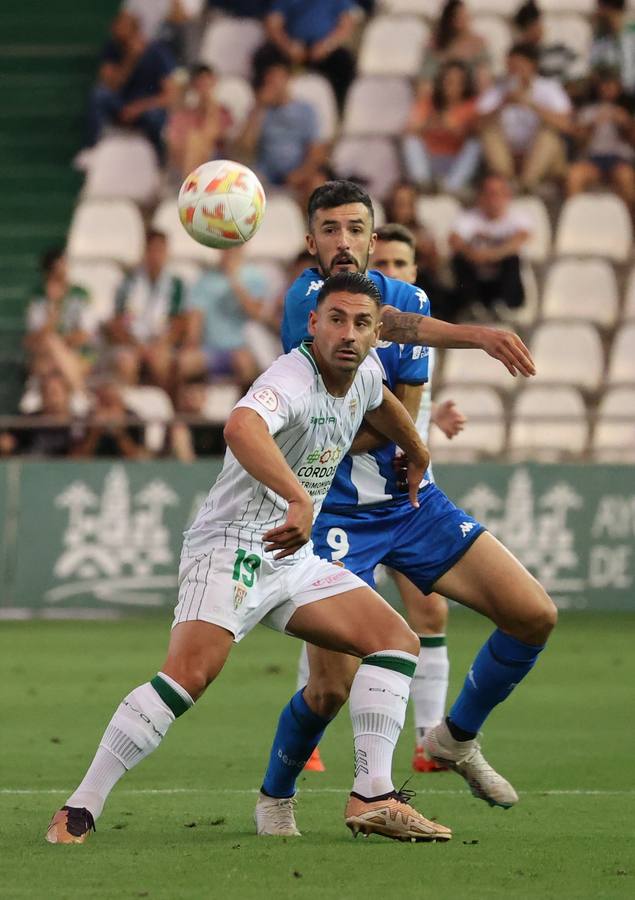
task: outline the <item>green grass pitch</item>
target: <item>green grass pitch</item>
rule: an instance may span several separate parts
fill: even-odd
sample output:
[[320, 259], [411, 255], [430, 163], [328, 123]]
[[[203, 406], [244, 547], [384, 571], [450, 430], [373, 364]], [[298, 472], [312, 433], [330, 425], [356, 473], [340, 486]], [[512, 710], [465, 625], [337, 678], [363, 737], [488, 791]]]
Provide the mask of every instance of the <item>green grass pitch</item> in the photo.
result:
[[[425, 813], [454, 828], [454, 838], [448, 845], [400, 844], [374, 837], [354, 841], [343, 825], [342, 811], [352, 771], [350, 724], [345, 710], [322, 743], [327, 772], [303, 777], [297, 814], [303, 837], [285, 840], [255, 838], [251, 815], [277, 713], [293, 689], [298, 643], [260, 628], [237, 648], [223, 674], [193, 711], [178, 721], [159, 751], [120, 782], [86, 846], [50, 846], [43, 841], [48, 819], [83, 774], [112, 710], [127, 691], [154, 674], [162, 660], [168, 632], [168, 618], [112, 622], [29, 622], [0, 624], [0, 897], [80, 900], [147, 897], [151, 900], [283, 898], [335, 898], [373, 896], [456, 900], [490, 898], [628, 898], [635, 896], [635, 793], [633, 704], [635, 615], [564, 613], [549, 650], [522, 687], [488, 721], [484, 741], [485, 754], [518, 788], [522, 801], [511, 811], [492, 809], [471, 797], [455, 774], [414, 775], [409, 785], [418, 791], [416, 802]], [[473, 613], [452, 613], [450, 635], [453, 696], [488, 626]], [[395, 781], [409, 777], [412, 730], [410, 717], [395, 758]]]

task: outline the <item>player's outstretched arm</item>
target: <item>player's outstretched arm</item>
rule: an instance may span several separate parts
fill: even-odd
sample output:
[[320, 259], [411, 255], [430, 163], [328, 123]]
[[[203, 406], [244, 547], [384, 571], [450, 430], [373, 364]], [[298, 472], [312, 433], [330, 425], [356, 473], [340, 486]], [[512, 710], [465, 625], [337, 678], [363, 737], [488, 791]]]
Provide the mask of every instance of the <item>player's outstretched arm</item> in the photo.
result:
[[276, 560], [291, 555], [309, 541], [313, 522], [313, 502], [287, 463], [285, 458], [273, 439], [264, 420], [253, 410], [242, 407], [233, 410], [224, 428], [224, 436], [226, 443], [240, 464], [250, 475], [287, 501], [289, 505], [287, 519], [282, 525], [266, 533], [263, 537], [266, 552], [279, 551], [275, 555]]
[[441, 348], [481, 349], [502, 363], [514, 377], [518, 374], [529, 376], [534, 375], [536, 371], [532, 357], [528, 349], [516, 334], [502, 329], [473, 325], [456, 325], [416, 313], [401, 312], [394, 307], [384, 306], [382, 310], [382, 318], [381, 339], [398, 343], [417, 344]]
[[404, 407], [390, 391], [384, 385], [383, 392], [383, 400], [380, 406], [373, 410], [367, 412], [365, 418], [373, 428], [398, 445], [405, 453], [408, 459], [407, 472], [409, 495], [412, 506], [419, 507], [417, 497], [419, 485], [429, 465], [430, 457], [428, 449], [421, 439], [412, 419]]

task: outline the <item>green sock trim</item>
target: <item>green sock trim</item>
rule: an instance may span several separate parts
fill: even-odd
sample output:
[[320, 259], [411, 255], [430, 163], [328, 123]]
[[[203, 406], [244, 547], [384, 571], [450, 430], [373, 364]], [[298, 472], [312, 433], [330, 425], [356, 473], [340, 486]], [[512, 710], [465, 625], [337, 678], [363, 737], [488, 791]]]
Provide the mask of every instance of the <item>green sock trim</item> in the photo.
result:
[[446, 644], [446, 636], [444, 635], [431, 636], [425, 635], [419, 635], [421, 647], [428, 647], [426, 648], [445, 646]]
[[416, 667], [416, 662], [399, 657], [389, 656], [380, 656], [373, 655], [362, 658], [362, 665], [368, 665], [375, 666], [399, 672], [409, 677], [413, 677]]
[[171, 710], [177, 718], [190, 709], [189, 705], [170, 685], [157, 675], [151, 679], [150, 684], [159, 695], [164, 702]]

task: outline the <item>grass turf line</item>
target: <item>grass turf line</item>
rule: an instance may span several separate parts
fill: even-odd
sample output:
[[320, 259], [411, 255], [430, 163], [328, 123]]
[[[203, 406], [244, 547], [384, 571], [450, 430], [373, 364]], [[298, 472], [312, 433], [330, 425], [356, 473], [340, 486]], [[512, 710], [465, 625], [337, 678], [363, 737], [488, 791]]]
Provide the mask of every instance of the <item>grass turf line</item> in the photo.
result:
[[[485, 755], [517, 786], [522, 801], [513, 811], [493, 810], [471, 798], [455, 774], [413, 775], [409, 786], [421, 791], [417, 804], [427, 814], [454, 828], [454, 839], [447, 845], [402, 845], [376, 838], [353, 841], [343, 825], [342, 812], [351, 773], [350, 727], [346, 712], [331, 726], [322, 746], [328, 772], [303, 777], [297, 818], [304, 837], [279, 841], [254, 837], [251, 814], [277, 712], [294, 688], [298, 644], [261, 628], [236, 649], [226, 669], [197, 707], [177, 722], [160, 750], [126, 777], [115, 790], [90, 842], [82, 847], [53, 847], [42, 840], [49, 817], [83, 774], [109, 717], [123, 695], [158, 670], [167, 640], [169, 618], [97, 623], [48, 622], [4, 623], [0, 632], [0, 694], [3, 728], [0, 792], [0, 897], [15, 900], [46, 897], [85, 900], [144, 896], [166, 900], [223, 896], [223, 900], [264, 897], [332, 898], [380, 892], [405, 898], [598, 898], [632, 897], [635, 892], [632, 730], [628, 712], [635, 675], [632, 643], [635, 615], [564, 614], [550, 647], [524, 685], [488, 721], [484, 741]], [[452, 618], [449, 633], [453, 696], [488, 627], [471, 613], [457, 612]], [[412, 730], [410, 717], [396, 756], [395, 780], [408, 778]]]

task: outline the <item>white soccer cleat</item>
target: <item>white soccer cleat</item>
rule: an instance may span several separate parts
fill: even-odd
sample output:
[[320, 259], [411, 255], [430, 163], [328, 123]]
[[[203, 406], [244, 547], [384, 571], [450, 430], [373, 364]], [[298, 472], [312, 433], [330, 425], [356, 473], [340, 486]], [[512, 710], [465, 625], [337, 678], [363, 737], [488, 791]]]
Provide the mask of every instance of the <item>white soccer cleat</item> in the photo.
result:
[[445, 721], [429, 729], [426, 729], [422, 744], [427, 756], [436, 762], [447, 765], [466, 780], [473, 795], [493, 806], [508, 808], [518, 802], [519, 798], [512, 785], [492, 768], [483, 756], [477, 739], [466, 741], [458, 741], [453, 738]]
[[301, 834], [296, 825], [294, 811], [297, 802], [295, 797], [287, 798], [272, 798], [260, 792], [254, 812], [254, 819], [258, 835], [293, 836], [300, 836]]

